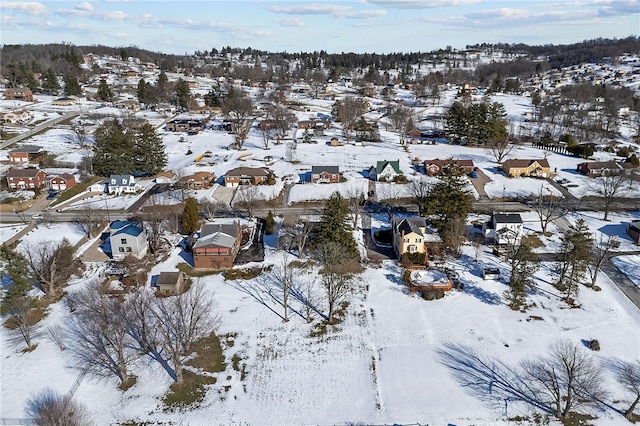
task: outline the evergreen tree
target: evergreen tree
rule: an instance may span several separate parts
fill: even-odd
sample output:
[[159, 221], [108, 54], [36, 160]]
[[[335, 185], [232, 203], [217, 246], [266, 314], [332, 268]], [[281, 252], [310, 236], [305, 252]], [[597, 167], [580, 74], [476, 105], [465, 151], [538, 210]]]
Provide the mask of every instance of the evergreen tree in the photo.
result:
[[134, 163], [134, 147], [131, 133], [122, 131], [115, 121], [109, 121], [100, 126], [94, 133], [93, 160], [93, 170], [96, 175], [107, 176], [114, 174], [130, 174], [135, 170]]
[[468, 182], [464, 175], [464, 171], [454, 163], [451, 163], [443, 168], [443, 173], [438, 177], [438, 182], [432, 185], [427, 195], [424, 200], [424, 204], [421, 210], [431, 217], [431, 222], [441, 231], [447, 230], [450, 223], [453, 223], [453, 219], [458, 218], [466, 219], [471, 210], [473, 197], [467, 187]]
[[533, 273], [538, 269], [538, 257], [527, 242], [523, 241], [520, 245], [512, 245], [510, 255], [511, 275], [509, 283], [509, 288], [504, 295], [512, 309], [517, 310], [526, 302], [527, 290], [533, 286]]
[[554, 284], [558, 290], [563, 292], [567, 301], [578, 294], [580, 283], [584, 278], [588, 268], [590, 260], [590, 255], [593, 244], [593, 240], [592, 235], [584, 219], [578, 219], [575, 225], [572, 225], [562, 239], [560, 250], [558, 254], [558, 261], [555, 268], [557, 279]]
[[42, 88], [45, 93], [48, 93], [54, 95], [58, 95], [59, 85], [58, 79], [53, 69], [54, 68], [49, 68], [46, 73], [42, 77]]
[[204, 95], [204, 99], [205, 103], [206, 106], [215, 107], [221, 107], [222, 105], [222, 100], [220, 95], [218, 91], [214, 89], [211, 89], [208, 93]]
[[147, 123], [135, 134], [133, 151], [134, 155], [133, 161], [133, 165], [135, 172], [152, 175], [160, 172], [167, 166], [167, 156], [162, 139], [151, 125]]
[[112, 101], [114, 96], [112, 91], [110, 87], [106, 81], [105, 80], [101, 80], [97, 91], [97, 96], [99, 100], [108, 102]]
[[6, 287], [6, 291], [3, 298], [0, 313], [3, 315], [7, 313], [7, 309], [11, 306], [14, 301], [21, 297], [24, 297], [33, 286], [33, 281], [30, 277], [28, 263], [25, 257], [20, 253], [11, 249], [3, 243], [0, 247], [0, 261], [4, 271], [1, 275], [2, 280], [8, 278], [9, 285]]
[[80, 95], [82, 92], [80, 85], [77, 78], [72, 75], [68, 75], [64, 77], [64, 85], [65, 83], [64, 91], [65, 95], [69, 96], [72, 95]]
[[274, 233], [275, 224], [275, 220], [273, 214], [271, 210], [269, 210], [265, 222], [265, 232], [268, 236]]
[[350, 213], [348, 202], [344, 199], [340, 193], [336, 192], [331, 195], [324, 208], [318, 228], [318, 236], [317, 241], [319, 245], [330, 243], [337, 243], [344, 248], [344, 255], [350, 258], [359, 258], [356, 244], [348, 221], [348, 217]]
[[180, 77], [177, 82], [175, 88], [178, 105], [187, 110], [188, 106], [190, 95], [190, 89], [188, 83]]
[[158, 77], [158, 79], [157, 84], [159, 88], [164, 89], [166, 88], [168, 82], [168, 78], [165, 72], [163, 71], [161, 71]]
[[196, 199], [190, 197], [186, 200], [182, 218], [182, 233], [185, 235], [189, 235], [198, 230], [199, 228], [199, 216]]
[[147, 97], [148, 89], [148, 85], [144, 79], [145, 78], [141, 78], [138, 83], [136, 94], [139, 102], [141, 103], [145, 103], [146, 104], [148, 102]]

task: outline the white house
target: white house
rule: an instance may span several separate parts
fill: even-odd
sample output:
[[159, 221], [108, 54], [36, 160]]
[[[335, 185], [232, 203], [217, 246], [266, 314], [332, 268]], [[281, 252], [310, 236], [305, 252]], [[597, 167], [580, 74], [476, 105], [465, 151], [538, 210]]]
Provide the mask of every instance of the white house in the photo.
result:
[[108, 186], [107, 190], [109, 194], [119, 195], [123, 193], [129, 193], [129, 194], [138, 192], [141, 188], [141, 186], [135, 182], [134, 176], [130, 175], [111, 175], [109, 179]]
[[128, 221], [113, 221], [110, 226], [110, 241], [112, 256], [114, 260], [123, 260], [128, 254], [140, 259], [146, 254], [148, 248], [146, 232], [138, 222]]
[[498, 245], [503, 245], [507, 244], [516, 245], [520, 244], [523, 234], [523, 222], [520, 214], [514, 213], [510, 214], [502, 213], [494, 213], [489, 221], [484, 224], [483, 231], [486, 243], [492, 243]]

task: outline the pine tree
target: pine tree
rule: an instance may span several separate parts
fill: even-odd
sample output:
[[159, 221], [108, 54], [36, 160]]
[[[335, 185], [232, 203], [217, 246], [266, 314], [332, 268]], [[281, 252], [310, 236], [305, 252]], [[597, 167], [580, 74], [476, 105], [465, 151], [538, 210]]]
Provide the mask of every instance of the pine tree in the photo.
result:
[[109, 121], [98, 128], [94, 133], [93, 160], [93, 170], [96, 175], [107, 176], [114, 174], [130, 174], [135, 170], [134, 163], [134, 155], [133, 142], [131, 133], [122, 131], [115, 121]]
[[187, 110], [190, 96], [190, 89], [188, 83], [180, 77], [177, 82], [175, 88], [178, 105], [183, 108]]
[[141, 78], [138, 83], [136, 94], [139, 102], [142, 103], [147, 103], [147, 97], [148, 87], [146, 81], [142, 78]]
[[77, 78], [72, 75], [68, 75], [64, 77], [64, 85], [65, 83], [64, 91], [65, 95], [69, 96], [72, 95], [80, 95], [82, 92], [80, 85]]
[[584, 278], [588, 268], [590, 260], [590, 255], [593, 244], [593, 240], [592, 235], [584, 219], [578, 219], [575, 225], [571, 226], [567, 232], [563, 237], [558, 257], [558, 261], [555, 270], [557, 275], [557, 279], [554, 284], [558, 289], [564, 293], [566, 302], [577, 295], [579, 290], [579, 284]]
[[114, 96], [112, 91], [110, 87], [106, 81], [105, 80], [101, 80], [97, 91], [97, 96], [99, 100], [108, 102], [112, 101]]
[[42, 78], [42, 88], [44, 92], [56, 95], [58, 94], [59, 86], [58, 79], [53, 69], [49, 68]]
[[273, 234], [275, 226], [275, 220], [273, 214], [271, 210], [269, 210], [265, 222], [265, 232], [268, 236], [269, 235]]
[[518, 246], [512, 246], [512, 252], [510, 253], [511, 275], [509, 283], [509, 288], [504, 295], [512, 309], [517, 310], [526, 302], [527, 290], [533, 286], [533, 273], [537, 270], [538, 266], [537, 261], [539, 259], [529, 244], [524, 241]]
[[134, 154], [133, 163], [134, 170], [139, 173], [152, 175], [160, 172], [167, 166], [167, 156], [164, 145], [161, 138], [151, 124], [146, 124], [134, 135], [134, 145], [133, 150]]
[[11, 249], [3, 243], [0, 247], [0, 260], [4, 271], [1, 278], [7, 277], [10, 284], [7, 288], [3, 298], [0, 313], [4, 315], [7, 309], [12, 303], [15, 300], [26, 295], [33, 285], [33, 281], [30, 277], [28, 263], [25, 257], [20, 253]]
[[348, 202], [344, 199], [340, 193], [335, 192], [328, 200], [322, 213], [321, 220], [318, 227], [318, 244], [321, 244], [334, 242], [340, 244], [344, 250], [344, 255], [350, 258], [359, 258], [356, 244], [347, 219], [350, 213]]
[[423, 207], [421, 210], [431, 217], [432, 223], [441, 231], [448, 229], [448, 225], [452, 222], [454, 218], [466, 218], [471, 211], [473, 198], [470, 192], [467, 188], [467, 181], [464, 177], [464, 173], [460, 167], [452, 163], [443, 168], [443, 173], [439, 176], [438, 182], [433, 185], [425, 198]]
[[199, 216], [196, 199], [190, 197], [186, 200], [182, 218], [182, 233], [185, 235], [189, 235], [198, 230], [199, 228]]

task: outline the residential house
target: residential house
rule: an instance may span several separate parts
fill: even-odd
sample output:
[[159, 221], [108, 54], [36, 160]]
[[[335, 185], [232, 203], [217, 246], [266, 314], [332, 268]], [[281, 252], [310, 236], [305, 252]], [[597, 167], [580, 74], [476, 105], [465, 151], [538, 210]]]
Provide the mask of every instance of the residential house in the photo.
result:
[[551, 170], [547, 159], [509, 159], [504, 162], [502, 168], [504, 172], [507, 176], [518, 177], [524, 176], [531, 177], [550, 177], [551, 173]]
[[166, 131], [178, 132], [197, 131], [203, 128], [207, 120], [205, 119], [176, 119], [169, 121], [166, 125]]
[[424, 217], [415, 217], [399, 218], [394, 216], [392, 219], [392, 242], [393, 248], [397, 256], [400, 257], [404, 254], [409, 253], [409, 254], [420, 253], [428, 254], [428, 245], [440, 243], [441, 239], [437, 234], [433, 233], [427, 229], [426, 221]]
[[521, 239], [523, 235], [523, 222], [520, 214], [514, 213], [510, 214], [504, 213], [494, 213], [489, 221], [483, 225], [483, 234], [485, 238], [485, 243], [490, 244], [503, 245], [507, 244], [512, 245], [520, 244]]
[[22, 123], [27, 121], [31, 119], [31, 115], [25, 108], [20, 110], [16, 110], [3, 113], [0, 120], [4, 122], [15, 123]]
[[627, 233], [632, 239], [636, 244], [640, 244], [640, 220], [634, 220], [628, 225], [627, 232]]
[[51, 177], [45, 182], [46, 187], [47, 185], [52, 190], [59, 191], [63, 191], [68, 189], [76, 185], [75, 177], [68, 173], [64, 173], [59, 175]]
[[614, 160], [608, 160], [610, 161], [600, 162], [596, 161], [592, 162], [584, 162], [577, 165], [577, 170], [584, 175], [592, 177], [603, 176], [622, 172], [623, 166]]
[[399, 160], [391, 161], [383, 160], [381, 161], [377, 161], [376, 166], [372, 166], [369, 168], [368, 175], [369, 179], [373, 180], [388, 181], [392, 181], [399, 175], [403, 174], [399, 167]]
[[158, 184], [170, 184], [175, 182], [177, 176], [174, 172], [169, 170], [170, 171], [165, 171], [157, 174], [155, 177], [154, 182]]
[[156, 284], [159, 292], [177, 294], [182, 292], [183, 286], [186, 280], [184, 272], [179, 271], [177, 272], [160, 272]]
[[136, 112], [140, 111], [140, 103], [136, 100], [130, 99], [125, 100], [119, 101], [114, 104], [115, 107], [119, 109], [125, 109], [131, 111]]
[[79, 102], [78, 98], [77, 98], [73, 96], [65, 96], [67, 97], [63, 97], [53, 100], [52, 104], [56, 106], [70, 106], [78, 104]]
[[257, 184], [267, 184], [269, 177], [269, 175], [274, 173], [270, 169], [258, 167], [259, 168], [243, 167], [239, 167], [228, 171], [224, 176], [225, 186], [232, 187], [236, 187], [240, 185]]
[[29, 102], [33, 102], [33, 94], [31, 90], [27, 88], [10, 88], [5, 90], [4, 95], [5, 95], [5, 99], [10, 100], [17, 100]]
[[150, 124], [149, 120], [144, 118], [125, 118], [123, 119], [122, 120], [122, 125], [124, 128], [131, 129], [138, 129], [142, 128], [145, 124]]
[[215, 180], [215, 176], [212, 172], [201, 171], [190, 175], [180, 178], [178, 184], [181, 188], [197, 190], [204, 189], [208, 189], [212, 181]]
[[444, 168], [450, 165], [456, 166], [461, 168], [464, 173], [467, 174], [474, 170], [474, 164], [472, 160], [468, 159], [461, 159], [449, 158], [451, 159], [440, 160], [442, 159], [425, 160], [423, 163], [424, 169], [426, 174], [430, 176], [436, 176], [442, 173]]
[[214, 107], [208, 106], [204, 105], [206, 106], [197, 106], [190, 109], [189, 112], [190, 114], [199, 115], [208, 115], [208, 116], [216, 114], [222, 114], [222, 109], [219, 107]]
[[239, 221], [230, 222], [222, 220], [218, 220], [213, 222], [204, 223], [201, 228], [199, 237], [192, 248], [194, 260], [194, 268], [199, 269], [224, 269], [231, 268], [240, 248], [242, 233]]
[[147, 252], [148, 246], [146, 232], [140, 223], [133, 221], [120, 220], [110, 223], [110, 241], [112, 256], [113, 260], [123, 260], [126, 256], [131, 255], [139, 259], [143, 257]]
[[311, 183], [336, 183], [340, 182], [341, 175], [339, 171], [339, 166], [312, 166], [311, 173]]
[[107, 191], [110, 195], [111, 194], [119, 195], [123, 193], [129, 194], [138, 192], [142, 188], [139, 184], [135, 182], [134, 176], [130, 175], [111, 175], [109, 179]]
[[6, 173], [6, 178], [9, 189], [21, 189], [19, 190], [39, 188], [42, 187], [46, 178], [46, 173], [42, 170], [34, 168], [19, 169], [13, 168]]
[[11, 162], [16, 163], [23, 163], [36, 160], [46, 155], [48, 151], [46, 151], [41, 147], [30, 145], [25, 145], [21, 147], [8, 152], [8, 156]]
[[95, 182], [87, 187], [87, 192], [93, 192], [104, 193], [108, 192], [108, 188], [110, 180], [109, 179], [106, 179]]

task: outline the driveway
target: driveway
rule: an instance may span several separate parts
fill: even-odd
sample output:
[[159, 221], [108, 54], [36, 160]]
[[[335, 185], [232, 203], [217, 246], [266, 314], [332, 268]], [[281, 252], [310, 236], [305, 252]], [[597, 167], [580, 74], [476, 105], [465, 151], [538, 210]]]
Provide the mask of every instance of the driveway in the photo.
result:
[[488, 200], [489, 198], [484, 188], [487, 183], [492, 180], [481, 170], [479, 168], [476, 172], [477, 174], [477, 178], [469, 178], [473, 186], [479, 195], [479, 200]]
[[235, 193], [236, 188], [232, 188], [220, 185], [218, 185], [214, 190], [211, 197], [221, 203], [225, 204], [226, 206], [230, 206], [232, 200]]

